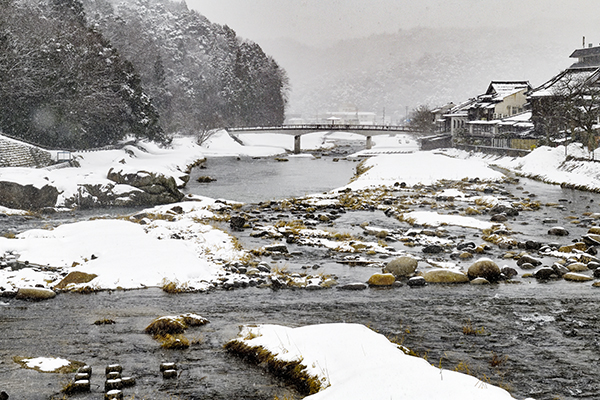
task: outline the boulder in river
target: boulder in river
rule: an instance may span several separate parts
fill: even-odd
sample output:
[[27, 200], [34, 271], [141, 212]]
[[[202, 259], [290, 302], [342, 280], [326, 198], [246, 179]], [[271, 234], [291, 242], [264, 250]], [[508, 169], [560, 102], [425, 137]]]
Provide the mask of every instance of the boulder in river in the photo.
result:
[[358, 283], [351, 283], [338, 286], [339, 291], [340, 290], [344, 290], [355, 291], [364, 290], [368, 288], [367, 284], [360, 282], [356, 282]]
[[535, 258], [527, 254], [526, 254], [522, 256], [517, 260], [517, 265], [523, 267], [523, 264], [529, 263], [530, 264], [534, 267], [536, 267], [542, 264], [542, 261]]
[[593, 278], [589, 276], [583, 274], [572, 272], [568, 272], [570, 273], [567, 273], [562, 277], [566, 280], [571, 281], [584, 282], [593, 280]]
[[392, 274], [396, 277], [408, 277], [412, 275], [416, 270], [418, 265], [418, 261], [416, 258], [409, 256], [403, 256], [395, 258], [387, 263], [383, 270], [383, 272]]
[[548, 230], [548, 234], [550, 235], [559, 236], [568, 236], [569, 234], [568, 230], [562, 227], [560, 227], [556, 226], [558, 227], [553, 227]]
[[549, 267], [542, 267], [534, 273], [534, 275], [536, 279], [545, 280], [550, 279], [554, 277], [558, 277], [558, 276], [553, 268]]
[[423, 248], [422, 251], [423, 253], [434, 254], [442, 253], [443, 251], [443, 247], [439, 245], [437, 245], [431, 244], [433, 245], [428, 245]]
[[372, 275], [369, 279], [367, 283], [371, 286], [391, 286], [393, 285], [395, 281], [395, 277], [393, 274], [387, 273], [385, 274], [377, 273]]
[[428, 271], [422, 275], [425, 281], [429, 283], [466, 283], [470, 281], [467, 275], [460, 271], [442, 268], [437, 268]]
[[589, 270], [589, 269], [586, 264], [579, 262], [576, 262], [566, 265], [566, 268], [571, 272], [581, 272]]
[[418, 277], [413, 277], [409, 279], [407, 283], [409, 287], [422, 287], [427, 285], [427, 282], [424, 277], [420, 276], [416, 276]]
[[0, 181], [0, 205], [8, 208], [26, 210], [37, 210], [49, 207], [55, 207], [59, 193], [56, 187], [48, 185], [38, 188], [32, 185], [23, 185], [13, 182]]
[[491, 282], [495, 282], [499, 279], [501, 272], [500, 268], [496, 263], [491, 260], [487, 258], [481, 258], [470, 266], [467, 274], [470, 280], [472, 280], [478, 277], [482, 277], [486, 279]]
[[131, 193], [132, 201], [132, 205], [147, 205], [166, 204], [178, 202], [182, 200], [184, 195], [178, 188], [175, 179], [171, 176], [144, 171], [128, 172], [119, 169], [111, 168], [107, 174], [107, 178], [115, 183], [127, 185], [140, 189], [141, 193], [135, 192]]
[[57, 295], [52, 289], [39, 288], [20, 288], [17, 293], [16, 299], [29, 300], [37, 301], [46, 300], [53, 298]]

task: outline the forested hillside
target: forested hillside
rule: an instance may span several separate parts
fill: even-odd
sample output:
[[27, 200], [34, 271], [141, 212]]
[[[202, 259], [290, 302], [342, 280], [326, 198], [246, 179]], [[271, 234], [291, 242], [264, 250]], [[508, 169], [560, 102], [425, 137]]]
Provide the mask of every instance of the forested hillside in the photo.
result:
[[112, 143], [129, 134], [161, 141], [167, 140], [158, 123], [158, 115], [150, 100], [143, 91], [139, 78], [131, 64], [122, 58], [102, 35], [87, 27], [81, 3], [76, 0], [22, 1], [17, 0], [2, 0], [0, 4], [0, 131], [39, 144], [58, 147], [77, 148], [97, 147]]
[[409, 112], [421, 104], [436, 106], [451, 101], [457, 103], [483, 93], [491, 80], [528, 80], [534, 85], [539, 85], [575, 61], [567, 57], [581, 42], [580, 32], [574, 32], [570, 35], [529, 24], [523, 27], [458, 29], [442, 28], [418, 28], [356, 39], [349, 39], [325, 48], [311, 47], [288, 40], [261, 41], [263, 48], [275, 57], [289, 75], [292, 87], [288, 109], [289, 113], [299, 113], [308, 118], [344, 107], [356, 107], [362, 111], [373, 111], [382, 116], [383, 108], [394, 123], [403, 119], [407, 108]]
[[243, 40], [229, 27], [212, 23], [197, 12], [188, 9], [184, 2], [179, 3], [166, 0], [133, 0], [129, 1], [83, 0], [89, 22], [105, 35], [134, 66], [141, 76], [143, 85], [150, 95], [159, 111], [163, 128], [169, 132], [193, 133], [206, 129], [222, 126], [267, 125], [283, 123], [286, 102], [287, 82], [285, 71], [255, 43]]
[[185, 4], [162, 0], [129, 1], [118, 4], [100, 0], [0, 0], [0, 131], [38, 144], [61, 148], [89, 148], [112, 144], [129, 135], [148, 138], [166, 144], [173, 133], [196, 134], [215, 127], [249, 125], [270, 125], [283, 123], [288, 83], [285, 72], [257, 44], [238, 38], [232, 29], [212, 23], [197, 12], [188, 10]]

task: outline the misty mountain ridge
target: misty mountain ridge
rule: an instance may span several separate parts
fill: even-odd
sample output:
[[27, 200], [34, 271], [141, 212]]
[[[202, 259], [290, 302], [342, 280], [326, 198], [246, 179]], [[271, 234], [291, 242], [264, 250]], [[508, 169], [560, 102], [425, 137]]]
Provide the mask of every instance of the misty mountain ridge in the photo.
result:
[[416, 28], [393, 33], [373, 35], [365, 38], [343, 40], [327, 48], [312, 47], [289, 39], [267, 40], [261, 41], [261, 46], [287, 71], [292, 87], [287, 114], [301, 114], [306, 118], [345, 108], [376, 112], [381, 115], [384, 108], [394, 123], [403, 118], [408, 107], [409, 111], [424, 103], [432, 107], [450, 102], [458, 103], [483, 93], [491, 80], [529, 80], [534, 87], [541, 84], [576, 61], [568, 57], [572, 51], [582, 45], [578, 27], [562, 30], [551, 27], [546, 23], [533, 23], [517, 27], [497, 28]]

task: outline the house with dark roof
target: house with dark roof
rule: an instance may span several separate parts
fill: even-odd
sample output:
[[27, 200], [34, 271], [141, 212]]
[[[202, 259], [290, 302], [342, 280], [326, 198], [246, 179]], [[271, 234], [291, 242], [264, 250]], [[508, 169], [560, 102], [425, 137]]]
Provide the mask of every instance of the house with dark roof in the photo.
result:
[[588, 48], [584, 48], [575, 50], [570, 56], [570, 58], [576, 58], [579, 60], [569, 68], [571, 69], [576, 68], [587, 67], [600, 66], [600, 46], [593, 47], [591, 44]]
[[530, 91], [527, 95], [532, 113], [532, 121], [535, 126], [535, 132], [538, 136], [547, 138], [549, 140], [568, 136], [582, 130], [592, 131], [593, 125], [600, 123], [600, 46], [576, 49], [570, 57], [578, 60], [569, 67], [538, 87]]

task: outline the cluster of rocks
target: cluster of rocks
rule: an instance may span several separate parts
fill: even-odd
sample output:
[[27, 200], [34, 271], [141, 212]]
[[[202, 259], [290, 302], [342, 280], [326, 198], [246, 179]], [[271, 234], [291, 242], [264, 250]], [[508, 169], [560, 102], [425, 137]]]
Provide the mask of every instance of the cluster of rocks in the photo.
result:
[[107, 366], [105, 370], [106, 381], [105, 382], [105, 400], [123, 400], [123, 389], [127, 387], [133, 387], [136, 383], [135, 378], [131, 377], [121, 377], [123, 369], [120, 364], [112, 364]]
[[[135, 378], [131, 377], [121, 377], [123, 369], [120, 364], [111, 364], [106, 367], [105, 372], [105, 384], [104, 386], [105, 400], [123, 400], [123, 388], [135, 386], [136, 382]], [[89, 392], [91, 388], [92, 367], [88, 365], [85, 365], [78, 370], [70, 384], [66, 386], [65, 391], [69, 395], [77, 393]]]
[[[228, 290], [250, 287], [270, 288], [274, 290], [285, 289], [293, 289], [316, 290], [329, 288], [337, 285], [337, 277], [333, 275], [313, 275], [305, 273], [291, 272], [284, 270], [272, 270], [268, 263], [262, 262], [252, 265], [245, 265], [240, 262], [233, 262], [224, 267], [225, 275], [217, 279], [214, 286], [215, 289]], [[313, 264], [310, 268], [317, 269]]]
[[[72, 198], [67, 200], [65, 206], [72, 207], [88, 208], [102, 206], [148, 206], [180, 202], [184, 197], [178, 186], [174, 177], [146, 171], [126, 172], [119, 169], [111, 168], [106, 177], [115, 184], [84, 184], [79, 187], [79, 192]], [[129, 191], [123, 191], [121, 186], [117, 191], [115, 185], [127, 185], [135, 189]], [[185, 184], [189, 179], [189, 175], [185, 174], [179, 177]]]

